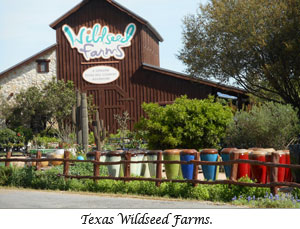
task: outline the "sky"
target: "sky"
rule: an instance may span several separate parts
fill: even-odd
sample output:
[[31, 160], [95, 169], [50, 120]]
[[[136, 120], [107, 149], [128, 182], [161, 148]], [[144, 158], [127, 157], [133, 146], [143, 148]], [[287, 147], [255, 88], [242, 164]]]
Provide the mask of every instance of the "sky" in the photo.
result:
[[[1, 4], [0, 11], [0, 73], [5, 70], [50, 46], [56, 43], [56, 33], [49, 25], [61, 16], [78, 4], [82, 0], [52, 0], [48, 1], [40, 0], [0, 0]], [[182, 42], [182, 20], [186, 15], [195, 13], [200, 3], [205, 4], [208, 0], [115, 0], [119, 3], [148, 21], [159, 33], [165, 39], [160, 45], [160, 63], [162, 68], [180, 72], [185, 72], [185, 66], [176, 56], [183, 47]]]

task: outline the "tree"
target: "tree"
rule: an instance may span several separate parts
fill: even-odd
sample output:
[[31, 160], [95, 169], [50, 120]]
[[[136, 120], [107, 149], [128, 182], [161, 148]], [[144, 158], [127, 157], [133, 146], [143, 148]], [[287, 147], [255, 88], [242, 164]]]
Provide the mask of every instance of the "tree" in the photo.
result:
[[269, 148], [282, 149], [286, 149], [289, 144], [297, 139], [299, 131], [299, 121], [296, 109], [295, 111], [291, 105], [286, 105], [270, 102], [253, 106], [249, 112], [240, 110], [236, 113], [234, 118], [227, 128], [227, 135], [224, 141], [226, 147], [248, 148], [255, 147]]
[[295, 107], [300, 108], [300, 0], [210, 0], [207, 5], [200, 5], [199, 10], [195, 15], [189, 15], [184, 18], [184, 28], [183, 35], [184, 47], [180, 52], [178, 56], [187, 66], [187, 70], [192, 76], [206, 78], [213, 78], [223, 82], [228, 82], [232, 79], [250, 93], [262, 98], [279, 102], [285, 102], [291, 104]]
[[10, 104], [3, 104], [3, 114], [6, 120], [7, 126], [13, 129], [17, 128], [21, 126], [27, 127], [32, 129], [34, 134], [38, 133], [45, 129], [47, 123], [51, 123], [52, 125], [56, 122], [61, 131], [63, 128], [63, 123], [71, 114], [73, 105], [75, 104], [75, 92], [73, 82], [69, 81], [66, 84], [64, 81], [52, 79], [44, 88], [30, 87], [16, 95], [16, 99], [14, 103]]
[[198, 150], [202, 148], [211, 148], [209, 147], [219, 148], [219, 144], [222, 138], [225, 137], [225, 130], [232, 118], [232, 110], [227, 106], [225, 106], [218, 102], [215, 102], [213, 96], [203, 100], [189, 99], [185, 96], [177, 98], [173, 104], [162, 107], [155, 103], [143, 104], [142, 106], [147, 116], [147, 118], [142, 117], [140, 121], [135, 126], [136, 129], [146, 131], [144, 137], [151, 149], [156, 149], [179, 148], [184, 149], [186, 148]]

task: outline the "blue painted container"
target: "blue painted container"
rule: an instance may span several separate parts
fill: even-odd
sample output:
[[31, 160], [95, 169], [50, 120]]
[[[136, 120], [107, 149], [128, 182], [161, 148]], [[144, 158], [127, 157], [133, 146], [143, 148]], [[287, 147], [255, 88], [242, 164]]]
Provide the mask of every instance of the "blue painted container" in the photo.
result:
[[[193, 176], [194, 164], [181, 164], [181, 166], [182, 174], [184, 179], [193, 179]], [[195, 159], [195, 155], [197, 152], [197, 151], [192, 149], [188, 149], [186, 150], [182, 150], [180, 153], [180, 160], [183, 161], [187, 161], [187, 162]]]
[[[226, 162], [229, 161], [230, 161], [230, 153], [232, 153], [232, 151], [238, 149], [236, 148], [225, 148], [220, 152], [221, 158], [222, 156], [222, 161]], [[227, 179], [229, 179], [231, 174], [231, 165], [224, 165], [225, 173]]]
[[[201, 161], [204, 161], [217, 162], [218, 158], [218, 151], [215, 149], [203, 149], [200, 154]], [[204, 178], [207, 180], [212, 180], [212, 181], [216, 180], [216, 172], [217, 166], [213, 165], [202, 165], [203, 175], [204, 173]]]

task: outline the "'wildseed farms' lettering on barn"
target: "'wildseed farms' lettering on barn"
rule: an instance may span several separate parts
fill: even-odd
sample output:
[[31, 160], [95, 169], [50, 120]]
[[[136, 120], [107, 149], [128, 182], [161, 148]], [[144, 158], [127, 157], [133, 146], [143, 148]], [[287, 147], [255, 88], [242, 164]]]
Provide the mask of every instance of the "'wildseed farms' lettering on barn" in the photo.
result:
[[[83, 0], [49, 25], [56, 31], [56, 43], [48, 48], [0, 74], [0, 86], [7, 99], [11, 101], [20, 90], [32, 86], [32, 82], [38, 83], [40, 87], [45, 82], [52, 80], [53, 75], [59, 80], [73, 82], [76, 89], [85, 93], [92, 98], [93, 102], [99, 113], [99, 118], [103, 120], [103, 124], [111, 133], [116, 133], [120, 127], [115, 119], [115, 115], [122, 115], [125, 111], [129, 113], [128, 129], [133, 130], [135, 124], [145, 113], [141, 106], [144, 102], [148, 103], [152, 102], [164, 106], [172, 103], [178, 97], [185, 95], [189, 98], [204, 99], [209, 95], [218, 96], [231, 96], [233, 103], [239, 107], [248, 102], [249, 98], [244, 90], [207, 80], [192, 77], [188, 75], [160, 67], [160, 44], [164, 40], [156, 29], [145, 19], [118, 3], [118, 0]], [[168, 21], [170, 28], [174, 22], [167, 20], [166, 15], [156, 15], [161, 22]]]
[[104, 25], [101, 29], [101, 25], [97, 23], [92, 27], [94, 28], [81, 27], [77, 36], [70, 26], [66, 25], [63, 26], [62, 29], [72, 48], [77, 48], [78, 52], [82, 54], [86, 60], [94, 59], [99, 58], [109, 59], [111, 57], [118, 59], [124, 59], [125, 55], [122, 49], [124, 47], [128, 47], [131, 45], [131, 41], [136, 31], [136, 25], [132, 23], [128, 24], [124, 32], [124, 35], [118, 34], [114, 34], [109, 32], [109, 27]]

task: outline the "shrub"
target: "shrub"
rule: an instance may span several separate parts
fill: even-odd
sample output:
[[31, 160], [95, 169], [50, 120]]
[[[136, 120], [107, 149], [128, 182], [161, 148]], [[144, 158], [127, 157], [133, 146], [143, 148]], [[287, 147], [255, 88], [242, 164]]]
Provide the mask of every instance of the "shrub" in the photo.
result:
[[0, 147], [5, 147], [3, 148], [17, 146], [19, 144], [24, 144], [24, 137], [19, 133], [17, 133], [12, 130], [8, 128], [2, 128], [4, 129], [0, 129]]
[[149, 143], [149, 148], [154, 149], [179, 148], [194, 148], [196, 149], [208, 147], [218, 147], [221, 140], [225, 135], [225, 131], [226, 127], [232, 118], [232, 114], [231, 109], [227, 106], [223, 106], [220, 102], [215, 102], [213, 97], [203, 100], [189, 99], [185, 96], [176, 99], [174, 104], [162, 107], [157, 104], [151, 103], [141, 105], [147, 115], [147, 118], [142, 117], [139, 123], [136, 124], [135, 129], [146, 130], [145, 139]]
[[245, 111], [238, 111], [235, 115], [234, 119], [228, 127], [226, 137], [224, 142], [226, 146], [234, 146], [240, 148], [259, 147], [268, 148], [270, 147], [278, 149], [284, 149], [291, 140], [296, 137], [299, 132], [299, 120], [297, 115], [297, 111], [294, 110], [291, 105], [285, 105], [269, 102], [262, 105], [255, 105], [249, 112]]

